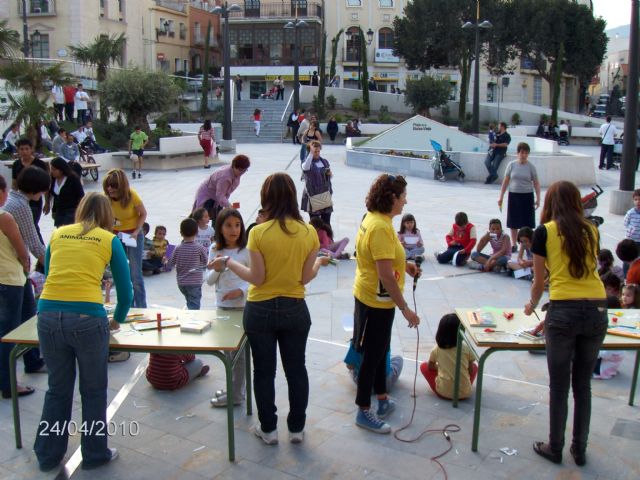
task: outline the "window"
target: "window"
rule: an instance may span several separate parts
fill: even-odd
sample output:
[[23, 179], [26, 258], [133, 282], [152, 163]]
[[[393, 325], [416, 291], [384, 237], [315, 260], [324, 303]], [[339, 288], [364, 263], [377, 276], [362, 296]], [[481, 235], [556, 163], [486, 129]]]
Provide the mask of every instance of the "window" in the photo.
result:
[[293, 14], [297, 17], [297, 16], [301, 16], [303, 17], [307, 16], [307, 0], [291, 0], [291, 9]]
[[34, 42], [32, 34], [31, 39], [32, 43], [31, 48], [31, 56], [34, 58], [50, 58], [49, 47], [49, 34], [40, 34], [40, 39], [36, 42]]
[[533, 94], [533, 104], [539, 106], [543, 105], [542, 104], [542, 79], [538, 76], [537, 75], [534, 79]]
[[185, 24], [184, 23], [180, 23], [179, 26], [179, 35], [180, 39], [186, 39], [187, 29]]
[[360, 0], [347, 0], [347, 6], [350, 7], [357, 7], [362, 6], [362, 1]]
[[181, 59], [177, 58], [175, 58], [174, 73], [180, 71], [181, 65], [182, 64]]
[[124, 0], [118, 0], [118, 10], [121, 16], [124, 12]]
[[249, 60], [253, 59], [253, 47], [252, 30], [242, 30], [238, 32], [238, 58], [242, 60]]
[[103, 9], [104, 9], [105, 5], [105, 0], [100, 0], [100, 8]]
[[346, 61], [353, 62], [357, 61], [360, 57], [361, 45], [359, 31], [358, 27], [351, 27], [347, 30], [346, 39], [347, 37], [346, 46]]
[[200, 54], [197, 54], [192, 57], [192, 65], [194, 70], [199, 69], [201, 69], [201, 58]]
[[245, 4], [244, 8], [245, 12], [245, 17], [260, 17], [260, 0], [245, 0], [244, 4]]
[[393, 8], [393, 0], [379, 0], [380, 2], [380, 7], [385, 8]]
[[383, 28], [379, 30], [378, 37], [378, 48], [383, 49], [393, 49], [394, 35], [393, 30], [389, 28]]
[[47, 0], [29, 0], [29, 7], [28, 11], [33, 14], [36, 13], [49, 13], [53, 11], [53, 8], [50, 8], [49, 1]]
[[201, 31], [201, 25], [198, 21], [194, 23], [193, 32], [193, 39], [194, 43], [199, 43], [203, 41], [203, 39]]

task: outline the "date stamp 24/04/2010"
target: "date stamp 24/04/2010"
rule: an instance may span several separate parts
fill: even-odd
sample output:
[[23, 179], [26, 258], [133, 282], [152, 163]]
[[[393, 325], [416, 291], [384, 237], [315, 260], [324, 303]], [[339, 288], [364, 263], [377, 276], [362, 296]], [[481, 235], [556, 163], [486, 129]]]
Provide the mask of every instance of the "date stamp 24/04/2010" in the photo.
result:
[[118, 435], [123, 436], [137, 436], [141, 430], [138, 421], [124, 421], [116, 422], [112, 421], [106, 422], [102, 421], [82, 422], [77, 422], [73, 420], [60, 422], [59, 420], [52, 423], [42, 419], [39, 423], [38, 435], [43, 436], [50, 436], [68, 435], [73, 436], [79, 434], [85, 435], [106, 436], [114, 436]]

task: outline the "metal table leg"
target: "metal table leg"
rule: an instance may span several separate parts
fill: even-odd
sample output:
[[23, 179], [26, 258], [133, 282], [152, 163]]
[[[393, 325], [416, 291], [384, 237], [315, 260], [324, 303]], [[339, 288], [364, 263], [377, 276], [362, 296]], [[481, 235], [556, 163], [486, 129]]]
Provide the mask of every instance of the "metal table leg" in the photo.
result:
[[223, 361], [225, 367], [227, 388], [227, 415], [228, 439], [229, 461], [235, 461], [235, 447], [234, 424], [234, 403], [233, 382], [232, 380], [233, 360], [224, 354], [221, 358]]
[[634, 401], [637, 384], [637, 379], [640, 367], [640, 350], [636, 350], [636, 357], [633, 374], [630, 394], [629, 401], [629, 405], [632, 406], [634, 405]]
[[245, 357], [245, 364], [246, 376], [245, 374], [246, 382], [246, 409], [247, 415], [252, 415], [252, 381], [251, 358], [251, 352], [249, 342], [247, 338], [244, 345]]
[[16, 448], [22, 449], [21, 428], [19, 406], [17, 383], [17, 378], [16, 367], [17, 359], [25, 353], [33, 348], [32, 346], [20, 345], [18, 344], [11, 350], [9, 359], [10, 379], [10, 383], [12, 398], [12, 403], [14, 427], [15, 438], [16, 444]]
[[457, 334], [456, 360], [455, 367], [454, 384], [452, 404], [454, 408], [458, 407], [460, 381], [461, 361], [462, 345], [464, 341], [463, 327], [461, 322]]
[[483, 377], [484, 363], [490, 354], [496, 351], [496, 350], [489, 348], [479, 357], [478, 364], [478, 371], [476, 384], [475, 401], [474, 415], [472, 439], [472, 451], [476, 452], [478, 448], [479, 427], [482, 392]]

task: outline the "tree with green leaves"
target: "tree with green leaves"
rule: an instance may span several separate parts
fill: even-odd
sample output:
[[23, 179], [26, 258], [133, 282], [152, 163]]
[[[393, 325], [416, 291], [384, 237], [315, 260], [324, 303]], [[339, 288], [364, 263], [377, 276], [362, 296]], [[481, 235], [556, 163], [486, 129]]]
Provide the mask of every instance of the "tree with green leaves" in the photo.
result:
[[125, 115], [128, 126], [140, 125], [145, 132], [149, 130], [147, 116], [152, 113], [166, 113], [171, 106], [177, 104], [180, 89], [164, 72], [148, 72], [135, 68], [112, 73], [100, 86], [100, 92], [105, 103], [116, 111]]
[[332, 47], [332, 56], [331, 60], [329, 76], [331, 82], [335, 78], [336, 72], [336, 61], [338, 49], [338, 45], [340, 37], [344, 31], [343, 29], [340, 29], [336, 35], [331, 41]]
[[9, 105], [1, 118], [19, 123], [25, 123], [27, 135], [36, 147], [40, 147], [40, 131], [38, 122], [46, 117], [48, 112], [48, 101], [50, 94], [49, 89], [45, 85], [56, 84], [60, 85], [70, 82], [70, 78], [63, 70], [62, 64], [47, 65], [21, 59], [14, 59], [0, 66], [0, 78], [4, 79], [8, 87], [21, 92], [17, 94], [8, 93]]
[[361, 77], [360, 79], [362, 91], [362, 96], [364, 108], [364, 115], [368, 116], [370, 112], [370, 102], [368, 84], [369, 74], [368, 74], [367, 51], [367, 44], [365, 40], [365, 36], [363, 31], [359, 26], [358, 28], [360, 39], [360, 46], [361, 50], [360, 54], [361, 60]]
[[210, 44], [211, 42], [212, 25], [210, 20], [207, 27], [207, 31], [205, 39], [204, 60], [204, 67], [202, 85], [200, 112], [203, 119], [206, 117], [208, 110], [209, 77]]
[[[96, 78], [99, 85], [106, 80], [109, 65], [113, 63], [117, 63], [121, 65], [123, 61], [123, 55], [127, 40], [125, 34], [107, 36], [102, 34], [96, 37], [92, 44], [86, 45], [68, 46], [71, 52], [71, 56], [77, 61], [84, 64], [94, 65], [96, 68]], [[100, 107], [100, 120], [106, 122], [108, 119], [109, 112], [106, 106], [101, 100]]]
[[405, 102], [406, 105], [411, 105], [416, 113], [430, 118], [430, 109], [440, 107], [444, 105], [448, 102], [451, 90], [451, 85], [448, 78], [441, 79], [428, 75], [423, 75], [419, 80], [408, 80], [406, 85]]
[[21, 46], [19, 33], [8, 26], [8, 19], [0, 20], [0, 57], [6, 58], [14, 56], [16, 52], [18, 52]]

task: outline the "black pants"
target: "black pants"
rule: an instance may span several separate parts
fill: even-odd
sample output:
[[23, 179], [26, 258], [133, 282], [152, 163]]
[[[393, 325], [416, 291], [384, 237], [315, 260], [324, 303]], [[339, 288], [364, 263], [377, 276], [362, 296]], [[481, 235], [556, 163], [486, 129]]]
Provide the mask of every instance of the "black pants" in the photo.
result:
[[395, 308], [386, 309], [370, 307], [361, 302], [356, 297], [354, 312], [354, 340], [356, 350], [362, 354], [362, 361], [358, 377], [357, 386], [356, 404], [361, 407], [371, 407], [371, 394], [372, 388], [375, 394], [387, 394], [386, 379], [386, 356], [390, 348], [391, 333], [395, 312]]
[[65, 103], [64, 105], [65, 113], [65, 117], [66, 121], [71, 122], [75, 121], [74, 120], [74, 103], [73, 102], [69, 103]]
[[[448, 247], [445, 251], [437, 255], [437, 261], [441, 264], [446, 264], [452, 262], [454, 255], [459, 251], [464, 249], [461, 245], [454, 245]], [[468, 257], [465, 252], [460, 252], [456, 258], [456, 266], [462, 266], [466, 261]]]
[[298, 133], [299, 129], [299, 125], [298, 123], [294, 123], [291, 127], [292, 133], [292, 141], [294, 145], [298, 143], [300, 143], [297, 138]]
[[65, 106], [65, 104], [62, 104], [54, 103], [54, 105], [55, 119], [59, 121], [63, 121], [63, 114]]
[[276, 100], [280, 99], [284, 99], [284, 88], [278, 88], [276, 98]]
[[605, 157], [606, 155], [606, 168], [609, 169], [612, 167], [612, 160], [614, 145], [610, 145], [602, 144], [601, 149], [599, 163], [599, 168], [604, 168], [604, 163]]

